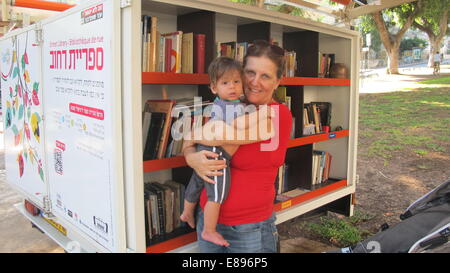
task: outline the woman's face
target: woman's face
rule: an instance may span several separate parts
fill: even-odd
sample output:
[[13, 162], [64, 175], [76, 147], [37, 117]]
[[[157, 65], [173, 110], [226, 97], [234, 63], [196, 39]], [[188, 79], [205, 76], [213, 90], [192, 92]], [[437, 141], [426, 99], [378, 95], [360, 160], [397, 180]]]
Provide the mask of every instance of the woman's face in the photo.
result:
[[268, 104], [272, 102], [274, 90], [278, 87], [281, 79], [277, 79], [277, 66], [268, 58], [263, 56], [261, 57], [248, 57], [247, 60], [245, 68], [244, 66], [245, 90], [245, 94], [248, 101], [253, 104], [258, 105]]

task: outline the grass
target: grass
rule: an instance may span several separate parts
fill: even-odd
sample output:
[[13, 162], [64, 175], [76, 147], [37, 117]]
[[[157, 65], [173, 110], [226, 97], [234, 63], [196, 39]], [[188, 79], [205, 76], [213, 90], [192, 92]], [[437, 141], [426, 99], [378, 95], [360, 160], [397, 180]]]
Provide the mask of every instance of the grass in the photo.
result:
[[354, 216], [347, 218], [342, 218], [342, 219], [330, 216], [325, 217], [321, 217], [319, 223], [314, 223], [310, 222], [306, 223], [306, 229], [313, 233], [314, 235], [319, 237], [323, 240], [329, 242], [338, 247], [343, 247], [352, 245], [363, 240], [371, 234], [368, 231], [358, 228], [358, 225], [362, 222], [368, 221], [374, 217], [372, 215], [366, 214], [356, 211]]
[[[448, 145], [443, 144], [449, 142], [450, 128], [450, 93], [449, 88], [438, 88], [426, 87], [427, 84], [450, 84], [450, 77], [443, 77], [421, 82], [425, 87], [407, 92], [398, 92], [364, 95], [360, 97], [360, 126], [359, 130], [360, 140], [360, 146], [364, 146], [364, 155], [369, 156], [377, 156], [388, 160], [396, 153], [410, 151], [419, 156], [423, 156], [431, 152], [449, 153]], [[363, 143], [366, 141], [371, 143]]]
[[421, 84], [450, 84], [450, 75], [449, 77], [445, 77], [437, 78], [429, 80], [421, 81], [417, 83]]

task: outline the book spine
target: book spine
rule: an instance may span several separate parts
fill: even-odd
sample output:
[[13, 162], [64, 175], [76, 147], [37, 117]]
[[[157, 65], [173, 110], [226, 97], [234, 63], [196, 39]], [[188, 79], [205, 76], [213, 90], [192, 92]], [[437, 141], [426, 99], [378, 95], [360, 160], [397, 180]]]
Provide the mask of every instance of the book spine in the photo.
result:
[[157, 46], [156, 48], [157, 42], [157, 17], [153, 16], [151, 18], [151, 48], [150, 65], [149, 72], [156, 72], [156, 70], [157, 62], [156, 64], [157, 58], [157, 52], [156, 54]]
[[203, 34], [195, 34], [194, 39], [195, 50], [194, 59], [194, 73], [205, 73], [205, 35]]
[[165, 72], [171, 72], [171, 66], [172, 68], [171, 59], [172, 39], [168, 38], [165, 38]]

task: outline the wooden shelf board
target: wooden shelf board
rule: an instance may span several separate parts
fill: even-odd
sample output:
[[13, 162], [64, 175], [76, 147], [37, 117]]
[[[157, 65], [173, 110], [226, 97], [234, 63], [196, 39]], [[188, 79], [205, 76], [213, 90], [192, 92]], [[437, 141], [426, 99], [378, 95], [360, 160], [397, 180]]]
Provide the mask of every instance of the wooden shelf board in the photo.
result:
[[205, 85], [209, 84], [208, 74], [198, 74], [178, 73], [174, 73], [152, 72], [143, 72], [142, 75], [142, 84], [169, 84], [192, 85], [199, 85], [197, 84]]
[[338, 138], [346, 137], [349, 136], [349, 130], [347, 129], [348, 130], [344, 130], [327, 133], [319, 134], [308, 136], [292, 139], [289, 140], [288, 144], [288, 148], [290, 148], [320, 142]]
[[276, 211], [280, 211], [289, 208], [293, 206], [321, 196], [328, 193], [347, 186], [347, 181], [346, 179], [334, 182], [324, 183], [324, 186], [316, 188], [315, 190], [302, 194], [286, 201], [280, 202], [275, 204], [274, 209]]
[[[149, 72], [143, 72], [142, 75], [142, 84], [168, 84], [191, 85], [205, 85], [209, 84], [209, 79], [207, 74], [199, 74], [177, 73]], [[321, 78], [295, 77], [291, 77], [289, 78], [283, 77], [280, 85], [300, 85], [323, 86], [350, 86], [350, 79]]]
[[350, 86], [350, 79], [325, 78], [300, 77], [292, 77], [288, 78], [283, 78], [280, 84], [281, 85], [296, 85], [315, 86]]
[[180, 236], [160, 243], [149, 246], [146, 250], [147, 253], [164, 253], [183, 246], [193, 242], [197, 241], [197, 236], [196, 232], [191, 232]]
[[166, 158], [162, 159], [145, 161], [143, 162], [144, 172], [150, 172], [162, 170], [167, 169], [177, 168], [180, 167], [187, 166], [185, 159], [183, 156], [178, 156], [174, 157]]

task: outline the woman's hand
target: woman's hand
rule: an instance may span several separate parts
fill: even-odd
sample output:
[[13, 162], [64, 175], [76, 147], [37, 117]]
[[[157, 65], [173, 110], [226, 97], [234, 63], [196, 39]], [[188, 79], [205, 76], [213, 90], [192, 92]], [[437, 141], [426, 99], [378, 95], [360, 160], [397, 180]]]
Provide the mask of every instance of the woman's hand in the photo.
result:
[[205, 151], [205, 150], [197, 152], [193, 146], [191, 146], [186, 148], [183, 152], [185, 156], [186, 161], [189, 166], [194, 169], [199, 176], [204, 180], [209, 183], [215, 184], [214, 180], [213, 180], [207, 176], [220, 176], [224, 173], [217, 171], [223, 169], [227, 167], [225, 160], [221, 160], [209, 159], [212, 158], [217, 158], [218, 154], [209, 151]]

